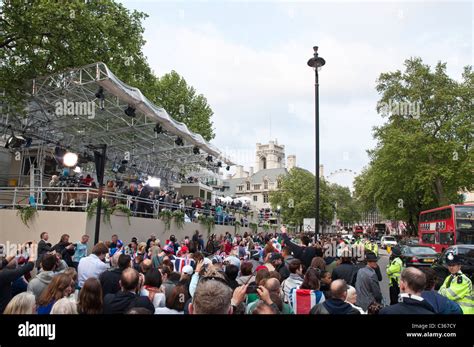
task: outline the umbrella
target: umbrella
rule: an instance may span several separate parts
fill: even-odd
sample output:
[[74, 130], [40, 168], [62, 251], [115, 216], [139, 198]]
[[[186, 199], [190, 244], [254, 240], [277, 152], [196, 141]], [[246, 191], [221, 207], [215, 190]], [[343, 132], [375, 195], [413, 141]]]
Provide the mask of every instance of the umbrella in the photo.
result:
[[251, 200], [251, 198], [244, 196], [242, 197], [240, 197], [233, 200], [235, 201], [250, 202]]
[[232, 202], [233, 200], [231, 197], [227, 196], [227, 197], [221, 198], [219, 199], [223, 202]]

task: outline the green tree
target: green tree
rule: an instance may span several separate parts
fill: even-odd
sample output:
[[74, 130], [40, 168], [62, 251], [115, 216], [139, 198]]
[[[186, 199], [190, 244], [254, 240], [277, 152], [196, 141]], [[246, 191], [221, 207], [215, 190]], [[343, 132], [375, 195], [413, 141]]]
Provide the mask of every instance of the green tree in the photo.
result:
[[128, 10], [122, 5], [110, 0], [90, 1], [16, 0], [4, 0], [1, 6], [0, 49], [0, 78], [7, 102], [12, 106], [21, 104], [25, 97], [25, 91], [30, 92], [30, 82], [33, 78], [63, 71], [69, 68], [74, 68], [100, 61], [105, 63], [119, 78], [128, 84], [139, 88], [145, 93], [153, 86], [155, 78], [141, 50], [145, 42], [142, 36], [144, 30], [140, 22], [148, 16], [141, 12]]
[[190, 130], [200, 134], [208, 141], [215, 137], [212, 125], [211, 117], [213, 116], [213, 112], [206, 99], [202, 94], [196, 94], [196, 91], [193, 87], [188, 85], [184, 78], [180, 76], [177, 72], [173, 71], [164, 75], [155, 82], [152, 99], [153, 102], [162, 107], [176, 120], [185, 123]]
[[[211, 119], [213, 112], [202, 94], [197, 95], [193, 87], [187, 85], [185, 80], [173, 71], [158, 79], [153, 74], [142, 51], [144, 44], [142, 22], [147, 16], [144, 12], [130, 11], [122, 5], [111, 0], [83, 1], [77, 0], [67, 1], [45, 0], [6, 0], [1, 4], [0, 33], [0, 92], [5, 90], [5, 100], [14, 111], [21, 112], [24, 108], [24, 101], [31, 89], [30, 81], [36, 77], [47, 75], [97, 62], [104, 62], [117, 77], [129, 85], [139, 88], [146, 97], [166, 109], [173, 118], [186, 124], [191, 130], [201, 134], [207, 141], [214, 138]], [[184, 107], [180, 113], [181, 103]]]
[[330, 198], [330, 202], [334, 207], [335, 211], [337, 215], [337, 219], [341, 222], [347, 224], [353, 224], [361, 219], [360, 209], [357, 202], [353, 197], [348, 187], [344, 187], [336, 184], [329, 184]]
[[[316, 214], [315, 201], [315, 176], [309, 171], [299, 168], [294, 168], [289, 171], [288, 175], [281, 177], [281, 188], [276, 191], [272, 191], [269, 198], [273, 209], [276, 209], [277, 205], [281, 206], [281, 215], [283, 223], [295, 225], [301, 227], [304, 218], [315, 218]], [[321, 224], [326, 225], [332, 221], [334, 210], [330, 200], [328, 186], [324, 180], [321, 180], [320, 189], [320, 218]]]
[[382, 95], [377, 107], [378, 112], [389, 119], [383, 126], [374, 129], [374, 136], [378, 143], [375, 149], [368, 152], [371, 160], [370, 164], [355, 181], [356, 195], [366, 209], [375, 204], [387, 218], [405, 219], [414, 231], [416, 227], [419, 211], [447, 204], [460, 202], [460, 190], [474, 190], [474, 171], [473, 150], [474, 116], [471, 102], [474, 98], [474, 75], [470, 66], [465, 67], [462, 79], [459, 83], [446, 74], [446, 64], [439, 62], [433, 70], [418, 58], [405, 60], [405, 70], [381, 74], [377, 82], [377, 91]]

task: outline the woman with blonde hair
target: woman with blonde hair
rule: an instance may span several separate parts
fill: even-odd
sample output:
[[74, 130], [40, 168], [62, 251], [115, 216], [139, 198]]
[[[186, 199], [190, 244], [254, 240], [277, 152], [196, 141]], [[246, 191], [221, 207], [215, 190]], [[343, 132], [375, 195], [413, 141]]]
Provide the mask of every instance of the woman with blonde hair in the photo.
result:
[[36, 306], [35, 297], [32, 293], [28, 292], [23, 292], [13, 297], [4, 310], [4, 314], [36, 314]]
[[51, 310], [50, 314], [78, 314], [77, 309], [77, 307], [75, 303], [67, 298], [63, 298], [56, 301]]
[[141, 255], [143, 258], [143, 260], [148, 258], [148, 255], [146, 251], [146, 242], [139, 242], [137, 250], [138, 250], [138, 254], [136, 255]]

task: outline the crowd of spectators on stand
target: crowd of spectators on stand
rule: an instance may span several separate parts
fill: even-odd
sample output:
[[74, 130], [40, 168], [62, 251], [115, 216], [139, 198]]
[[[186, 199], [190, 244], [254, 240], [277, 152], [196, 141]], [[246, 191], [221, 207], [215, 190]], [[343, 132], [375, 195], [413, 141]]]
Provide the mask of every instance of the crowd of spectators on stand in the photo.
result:
[[[380, 286], [382, 277], [377, 254], [370, 251], [362, 242], [351, 244], [338, 236], [324, 236], [317, 240], [305, 233], [289, 236], [284, 226], [280, 232], [211, 234], [207, 240], [198, 231], [180, 240], [173, 234], [160, 241], [154, 233], [147, 239], [140, 240], [135, 237], [125, 240], [114, 234], [111, 239], [90, 246], [87, 234], [75, 243], [71, 241], [69, 235], [62, 235], [56, 244], [51, 244], [47, 231], [41, 234], [35, 253], [31, 253], [31, 242], [25, 244], [17, 256], [2, 258], [0, 272], [0, 312], [7, 314], [168, 314], [361, 314], [432, 313], [436, 311], [430, 302], [439, 302], [432, 288], [436, 275], [413, 268], [403, 269], [400, 279], [401, 303], [389, 306], [383, 299]], [[450, 300], [443, 297], [443, 303]], [[460, 313], [454, 309], [450, 313]]]
[[[200, 215], [215, 217], [215, 224], [232, 225], [238, 220], [242, 226], [249, 226], [251, 210], [249, 204], [241, 201], [226, 202], [217, 197], [214, 202], [197, 197], [189, 196], [180, 196], [176, 191], [167, 191], [152, 187], [139, 181], [126, 183], [122, 181], [108, 180], [105, 184], [103, 196], [111, 208], [119, 204], [129, 206], [134, 217], [156, 218], [162, 210], [167, 209], [172, 211], [181, 210], [186, 214], [186, 222], [197, 222]], [[45, 208], [53, 210], [62, 208], [66, 210], [80, 211], [86, 200], [91, 204], [97, 197], [97, 191], [92, 191], [87, 194], [83, 191], [74, 191], [74, 188], [98, 188], [90, 175], [77, 175], [68, 171], [58, 175], [53, 175], [49, 184], [49, 188], [70, 188], [62, 194], [60, 190], [46, 192], [43, 201]], [[70, 203], [74, 200], [74, 206]], [[62, 207], [60, 207], [62, 198]]]

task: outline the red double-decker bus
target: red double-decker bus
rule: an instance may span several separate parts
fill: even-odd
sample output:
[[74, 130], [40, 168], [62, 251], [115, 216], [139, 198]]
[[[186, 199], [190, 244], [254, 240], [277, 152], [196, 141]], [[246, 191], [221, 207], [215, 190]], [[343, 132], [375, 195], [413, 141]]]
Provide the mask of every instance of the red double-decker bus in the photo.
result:
[[437, 252], [441, 252], [451, 245], [460, 244], [474, 244], [474, 205], [455, 205], [450, 205], [437, 208], [421, 212], [419, 218], [419, 224], [418, 228], [419, 234], [419, 245], [432, 247]]

